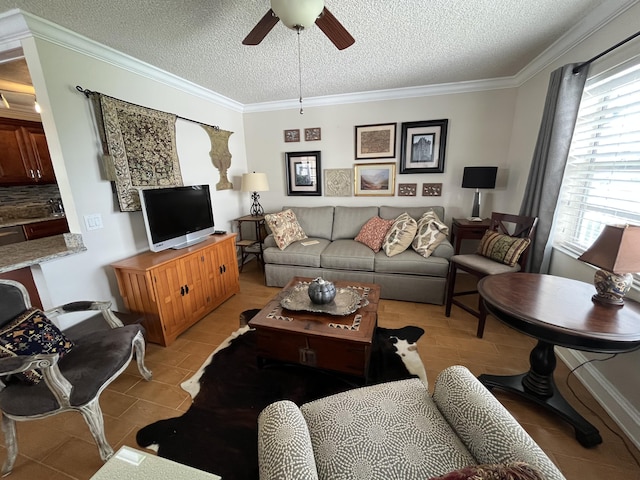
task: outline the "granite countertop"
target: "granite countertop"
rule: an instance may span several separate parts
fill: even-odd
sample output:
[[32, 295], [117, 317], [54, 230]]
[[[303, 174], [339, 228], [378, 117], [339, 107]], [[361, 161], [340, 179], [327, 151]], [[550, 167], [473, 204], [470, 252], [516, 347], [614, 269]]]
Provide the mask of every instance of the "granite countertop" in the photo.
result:
[[82, 241], [82, 237], [80, 234], [66, 233], [64, 234], [2, 246], [0, 246], [0, 273], [3, 273], [38, 264], [66, 256], [83, 252], [87, 250]]
[[66, 218], [64, 215], [54, 216], [50, 215], [45, 217], [27, 218], [20, 218], [0, 219], [0, 228], [5, 227], [9, 227], [27, 224]]

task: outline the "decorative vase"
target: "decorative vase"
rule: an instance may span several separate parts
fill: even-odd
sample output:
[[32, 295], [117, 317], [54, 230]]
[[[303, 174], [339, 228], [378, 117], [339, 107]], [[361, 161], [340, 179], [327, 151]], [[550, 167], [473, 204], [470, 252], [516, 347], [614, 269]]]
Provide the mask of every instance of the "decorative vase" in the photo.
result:
[[335, 285], [331, 282], [327, 281], [320, 277], [319, 277], [310, 282], [308, 289], [308, 293], [309, 297], [314, 304], [327, 304], [333, 301], [336, 295], [336, 290]]

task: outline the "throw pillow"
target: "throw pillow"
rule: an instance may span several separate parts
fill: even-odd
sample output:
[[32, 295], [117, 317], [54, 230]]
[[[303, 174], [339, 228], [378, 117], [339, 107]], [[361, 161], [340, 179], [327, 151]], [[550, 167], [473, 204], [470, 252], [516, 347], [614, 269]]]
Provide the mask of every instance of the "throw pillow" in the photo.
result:
[[433, 477], [429, 480], [545, 480], [540, 472], [526, 463], [522, 462], [515, 462], [508, 464], [484, 465], [474, 465], [450, 472], [444, 475], [436, 477]]
[[431, 210], [423, 214], [417, 223], [417, 231], [412, 243], [412, 248], [418, 253], [426, 258], [430, 256], [439, 244], [447, 238], [449, 232], [449, 228], [439, 218], [435, 212]]
[[511, 266], [515, 266], [520, 256], [530, 244], [530, 239], [513, 237], [495, 232], [490, 230], [485, 233], [478, 248], [477, 253], [498, 262]]
[[274, 239], [279, 248], [283, 250], [290, 244], [296, 241], [308, 238], [298, 222], [295, 213], [290, 209], [288, 209], [278, 213], [270, 214], [265, 215], [265, 220], [270, 230], [272, 231]]
[[387, 233], [386, 233], [382, 248], [389, 257], [396, 255], [403, 252], [411, 245], [417, 230], [417, 222], [406, 212], [398, 216]]
[[394, 222], [394, 220], [387, 220], [383, 219], [378, 216], [373, 217], [365, 223], [354, 240], [361, 243], [365, 244], [375, 252], [378, 252], [381, 248], [387, 232]]
[[[36, 308], [30, 308], [0, 329], [0, 358], [22, 355], [26, 356], [44, 353], [48, 354], [59, 353], [61, 357], [70, 351], [74, 345], [46, 316], [43, 312]], [[38, 383], [43, 377], [37, 370], [24, 371], [18, 376], [30, 383]]]

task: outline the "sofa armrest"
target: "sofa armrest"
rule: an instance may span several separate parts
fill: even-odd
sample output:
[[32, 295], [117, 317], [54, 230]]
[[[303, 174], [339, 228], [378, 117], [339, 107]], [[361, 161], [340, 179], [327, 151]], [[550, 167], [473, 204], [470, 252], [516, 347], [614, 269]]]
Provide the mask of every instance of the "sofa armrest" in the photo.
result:
[[447, 238], [439, 244], [433, 252], [432, 256], [444, 258], [448, 260], [454, 255], [454, 248]]
[[260, 480], [282, 479], [293, 480], [317, 480], [318, 478], [311, 440], [306, 422], [299, 409], [293, 402], [285, 400], [276, 402], [266, 407], [258, 417], [258, 448], [259, 476]]
[[265, 249], [269, 247], [277, 247], [277, 244], [272, 233], [265, 237], [265, 238], [263, 242], [263, 249]]
[[504, 463], [520, 461], [528, 463], [536, 468], [549, 480], [565, 480], [564, 476], [524, 429], [497, 399], [463, 366], [452, 366], [442, 371], [436, 380], [434, 387], [433, 399], [441, 412], [479, 463]]

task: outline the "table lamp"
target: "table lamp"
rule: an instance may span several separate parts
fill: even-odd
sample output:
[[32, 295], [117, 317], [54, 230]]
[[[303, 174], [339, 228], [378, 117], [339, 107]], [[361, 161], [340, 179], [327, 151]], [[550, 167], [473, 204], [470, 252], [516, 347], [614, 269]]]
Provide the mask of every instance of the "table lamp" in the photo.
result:
[[241, 187], [241, 191], [246, 192], [251, 192], [252, 204], [250, 211], [251, 216], [262, 216], [264, 213], [263, 207], [259, 204], [259, 196], [258, 192], [263, 191], [269, 191], [268, 179], [265, 173], [258, 173], [254, 172], [252, 173], [246, 173], [242, 175]]
[[463, 173], [462, 188], [475, 188], [474, 200], [470, 220], [476, 219], [480, 220], [480, 206], [481, 198], [479, 189], [491, 189], [495, 188], [496, 179], [498, 167], [465, 167]]
[[606, 225], [596, 240], [578, 259], [600, 268], [595, 274], [594, 283], [597, 293], [592, 298], [593, 302], [608, 306], [622, 307], [624, 303], [624, 297], [631, 287], [633, 279], [632, 274], [640, 272], [640, 226], [626, 225]]

